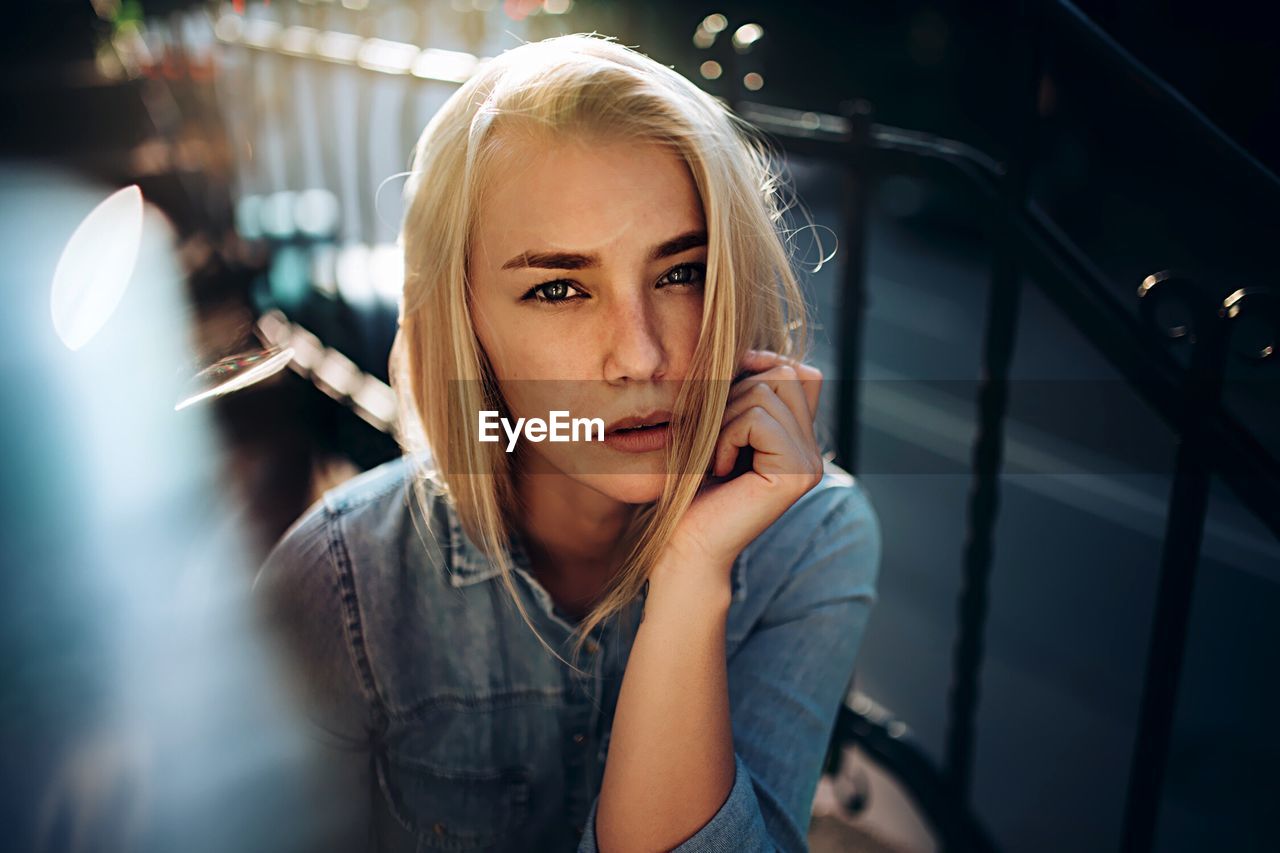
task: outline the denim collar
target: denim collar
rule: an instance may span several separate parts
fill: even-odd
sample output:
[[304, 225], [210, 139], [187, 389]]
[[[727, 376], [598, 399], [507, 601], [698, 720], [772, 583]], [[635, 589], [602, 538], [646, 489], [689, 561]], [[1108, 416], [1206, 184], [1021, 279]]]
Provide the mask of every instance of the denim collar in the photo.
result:
[[[466, 535], [451, 497], [441, 495], [440, 499], [444, 505], [450, 534], [451, 565], [446, 568], [451, 586], [462, 587], [485, 581], [499, 575], [500, 569]], [[746, 598], [746, 590], [744, 564], [749, 545], [734, 561], [731, 574], [732, 601], [740, 601]], [[520, 534], [514, 531], [508, 539], [507, 550], [514, 563], [532, 575], [532, 566]]]
[[[440, 499], [444, 504], [449, 528], [451, 560], [447, 568], [451, 585], [457, 587], [468, 586], [497, 576], [500, 570], [466, 534], [451, 497], [443, 495]], [[527, 571], [531, 571], [531, 563], [518, 533], [514, 533], [508, 541], [508, 553], [516, 564]]]

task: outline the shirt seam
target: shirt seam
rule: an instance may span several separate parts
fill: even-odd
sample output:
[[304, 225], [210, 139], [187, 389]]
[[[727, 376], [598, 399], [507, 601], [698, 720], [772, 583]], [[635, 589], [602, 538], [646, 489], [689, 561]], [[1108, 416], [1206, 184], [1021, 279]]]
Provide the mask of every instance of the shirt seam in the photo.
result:
[[[348, 513], [353, 510], [370, 503], [395, 491], [412, 485], [411, 481], [403, 472], [371, 491], [359, 490], [357, 494], [350, 496], [335, 497], [332, 491], [326, 492], [322, 498], [326, 509], [332, 516], [339, 517]], [[396, 464], [407, 464], [396, 460]]]
[[355, 669], [364, 698], [378, 717], [384, 720], [388, 716], [386, 706], [380, 694], [367, 648], [364, 643], [364, 630], [359, 608], [359, 598], [355, 585], [350, 556], [340, 528], [341, 512], [332, 511], [326, 504], [325, 524], [329, 547], [329, 552], [338, 584], [340, 604], [342, 608], [342, 625], [347, 652]]

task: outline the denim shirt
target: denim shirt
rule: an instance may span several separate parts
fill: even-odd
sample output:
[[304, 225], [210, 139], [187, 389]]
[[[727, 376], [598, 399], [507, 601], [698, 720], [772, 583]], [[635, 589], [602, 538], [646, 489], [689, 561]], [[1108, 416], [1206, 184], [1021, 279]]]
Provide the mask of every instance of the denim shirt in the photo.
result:
[[[432, 480], [425, 514], [409, 488], [413, 468], [404, 456], [331, 489], [290, 528], [271, 552], [254, 582], [255, 603], [282, 651], [324, 759], [315, 776], [316, 817], [314, 850], [596, 851], [596, 809], [621, 681], [644, 604], [643, 594], [621, 616], [596, 626], [574, 672], [547, 652], [517, 612], [496, 568], [464, 533], [452, 502]], [[705, 825], [675, 849], [681, 852], [712, 851], [806, 850], [812, 803], [837, 712], [849, 685], [856, 655], [876, 594], [880, 549], [880, 524], [864, 489], [854, 478], [828, 460], [821, 480], [741, 552], [732, 567], [726, 634], [727, 673], [736, 771], [730, 795]], [[517, 591], [540, 634], [568, 660], [574, 624], [534, 577], [523, 542], [510, 539]]]

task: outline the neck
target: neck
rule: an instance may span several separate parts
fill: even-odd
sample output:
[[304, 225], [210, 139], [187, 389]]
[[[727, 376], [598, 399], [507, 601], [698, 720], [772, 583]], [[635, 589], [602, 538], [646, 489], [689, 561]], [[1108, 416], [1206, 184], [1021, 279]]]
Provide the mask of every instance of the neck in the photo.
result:
[[567, 609], [574, 609], [594, 599], [620, 565], [621, 539], [634, 510], [633, 506], [606, 496], [550, 467], [535, 454], [530, 454], [516, 476], [516, 490], [524, 510], [521, 529], [536, 576], [558, 600], [563, 599]]

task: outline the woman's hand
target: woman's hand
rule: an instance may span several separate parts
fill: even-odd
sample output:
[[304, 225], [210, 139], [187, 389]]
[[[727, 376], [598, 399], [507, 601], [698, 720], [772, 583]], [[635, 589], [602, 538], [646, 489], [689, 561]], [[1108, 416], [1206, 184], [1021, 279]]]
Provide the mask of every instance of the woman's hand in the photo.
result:
[[[667, 548], [668, 566], [676, 570], [713, 571], [718, 567], [728, 582], [728, 572], [738, 554], [803, 495], [821, 481], [824, 461], [813, 430], [823, 378], [819, 369], [769, 351], [749, 349], [740, 367], [753, 372], [731, 388], [709, 477], [683, 518]], [[750, 456], [750, 469], [732, 479], [723, 479], [732, 472], [740, 450]]]

